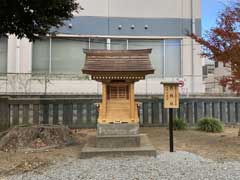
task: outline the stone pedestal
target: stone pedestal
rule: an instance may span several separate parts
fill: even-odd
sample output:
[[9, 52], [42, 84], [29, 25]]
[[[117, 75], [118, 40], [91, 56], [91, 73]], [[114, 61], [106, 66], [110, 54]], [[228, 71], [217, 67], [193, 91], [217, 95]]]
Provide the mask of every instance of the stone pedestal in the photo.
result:
[[125, 123], [127, 124], [98, 124], [97, 130], [96, 141], [96, 147], [101, 148], [111, 148], [130, 147], [139, 147], [140, 145], [139, 125], [137, 124], [131, 124]]
[[155, 149], [150, 142], [146, 134], [140, 134], [140, 145], [136, 147], [126, 147], [110, 148], [96, 147], [97, 142], [96, 141], [96, 137], [91, 137], [88, 142], [81, 151], [80, 158], [83, 159], [89, 158], [102, 156], [113, 157], [127, 156], [131, 155], [138, 156], [151, 156], [155, 157], [156, 155], [156, 151]]
[[112, 156], [116, 157], [124, 155], [156, 156], [156, 150], [151, 144], [146, 134], [139, 134], [139, 124], [131, 124], [125, 123], [127, 124], [98, 124], [96, 136], [89, 139], [89, 141], [82, 150], [80, 158], [89, 158], [99, 156]]
[[132, 124], [124, 123], [122, 124], [98, 124], [97, 127], [97, 135], [99, 136], [103, 136], [108, 135], [106, 136], [114, 135], [120, 136], [118, 135], [138, 135], [139, 133], [139, 124]]

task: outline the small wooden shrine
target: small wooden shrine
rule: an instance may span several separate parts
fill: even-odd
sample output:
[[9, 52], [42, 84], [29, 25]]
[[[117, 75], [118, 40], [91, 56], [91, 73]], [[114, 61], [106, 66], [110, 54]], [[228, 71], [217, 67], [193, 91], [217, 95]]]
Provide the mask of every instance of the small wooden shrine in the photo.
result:
[[82, 70], [83, 73], [91, 75], [92, 79], [97, 81], [102, 82], [102, 102], [99, 107], [99, 111], [98, 124], [114, 124], [118, 123], [139, 124], [138, 105], [135, 101], [134, 94], [134, 84], [136, 81], [143, 80], [147, 74], [152, 74], [154, 70], [151, 65], [149, 55], [151, 53], [151, 49], [127, 50], [95, 50], [84, 50], [86, 55], [86, 59], [84, 67]]
[[83, 149], [82, 149], [80, 158], [85, 158], [105, 155], [109, 156], [130, 155], [139, 155], [156, 156], [156, 151], [149, 140], [146, 134], [139, 134], [139, 121], [138, 104], [135, 100], [134, 95], [134, 84], [136, 81], [143, 80], [147, 74], [152, 74], [154, 70], [151, 65], [149, 55], [151, 53], [151, 49], [140, 49], [138, 50], [84, 50], [86, 57], [85, 65], [84, 65], [82, 72], [91, 75], [92, 79], [97, 81], [102, 82], [102, 101], [98, 107], [99, 112], [96, 137], [86, 143]]

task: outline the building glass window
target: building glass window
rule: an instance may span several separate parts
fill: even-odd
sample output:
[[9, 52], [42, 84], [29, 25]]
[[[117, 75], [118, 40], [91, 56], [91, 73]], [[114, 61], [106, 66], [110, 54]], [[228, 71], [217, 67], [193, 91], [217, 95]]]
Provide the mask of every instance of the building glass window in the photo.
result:
[[121, 39], [111, 39], [111, 50], [126, 50], [127, 48], [127, 40]]
[[35, 73], [48, 73], [49, 71], [49, 63], [50, 47], [50, 43], [49, 38], [44, 39], [38, 40], [37, 40], [33, 42], [32, 51], [32, 71]]
[[107, 47], [107, 40], [102, 38], [91, 38], [90, 41], [90, 49], [106, 49]]
[[81, 70], [84, 64], [85, 59], [85, 55], [82, 49], [88, 49], [89, 47], [92, 49], [106, 49], [106, 40], [101, 38], [102, 39], [98, 39], [80, 38], [52, 38], [50, 43], [50, 38], [46, 38], [41, 40], [37, 40], [33, 43], [32, 58], [32, 73], [42, 73], [65, 74], [81, 74]]
[[152, 49], [152, 53], [150, 55], [150, 59], [154, 69], [155, 69], [154, 75], [153, 76], [161, 77], [163, 76], [164, 58], [164, 46], [163, 40], [129, 40], [128, 45], [130, 50], [131, 49], [147, 49], [151, 48]]
[[52, 46], [51, 51], [52, 49], [51, 58], [51, 73], [56, 74], [62, 74], [60, 73], [67, 74], [77, 74], [81, 73], [81, 68], [83, 67], [85, 58], [85, 53], [84, 55], [83, 49], [87, 49], [88, 47], [88, 39], [57, 39], [53, 38], [52, 41]]
[[7, 59], [8, 43], [8, 38], [6, 37], [0, 37], [0, 73], [7, 73]]
[[[83, 49], [107, 49], [107, 40], [103, 38], [52, 38], [51, 43], [49, 38], [42, 40], [36, 40], [33, 44], [33, 60], [32, 65], [33, 73], [43, 73], [66, 74], [77, 74], [81, 73], [81, 68], [83, 67], [85, 59], [85, 54], [83, 53]], [[151, 62], [155, 71], [154, 75], [149, 75], [156, 77], [179, 77], [181, 74], [181, 39], [155, 40], [131, 39], [127, 40], [123, 39], [111, 39], [111, 49], [114, 50], [137, 49], [152, 49], [152, 53], [150, 55]]]
[[179, 77], [181, 74], [181, 40], [178, 40], [174, 39], [172, 40], [165, 40], [165, 77]]

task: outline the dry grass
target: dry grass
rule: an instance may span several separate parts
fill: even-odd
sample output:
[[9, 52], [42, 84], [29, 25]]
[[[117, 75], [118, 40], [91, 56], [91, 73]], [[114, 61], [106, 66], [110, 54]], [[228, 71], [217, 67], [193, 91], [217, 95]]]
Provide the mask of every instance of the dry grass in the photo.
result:
[[88, 137], [87, 134], [92, 135], [90, 134], [95, 133], [95, 130], [91, 130], [85, 129], [87, 130], [73, 131], [73, 136], [76, 140], [76, 144], [74, 145], [54, 148], [44, 149], [39, 149], [39, 151], [32, 151], [27, 148], [26, 149], [22, 149], [19, 151], [13, 152], [15, 151], [6, 152], [0, 151], [0, 179], [5, 176], [8, 175], [25, 172], [30, 171], [35, 171], [39, 168], [43, 168], [49, 165], [53, 164], [57, 161], [60, 161], [67, 157], [71, 157], [78, 158], [82, 148]]
[[[215, 160], [240, 160], [240, 138], [238, 135], [238, 128], [225, 128], [225, 131], [222, 133], [208, 133], [195, 130], [178, 131], [174, 131], [174, 143], [176, 151], [186, 151], [195, 153], [207, 158]], [[169, 145], [168, 128], [142, 128], [140, 132], [147, 133], [151, 141], [155, 147], [160, 151], [169, 151]]]

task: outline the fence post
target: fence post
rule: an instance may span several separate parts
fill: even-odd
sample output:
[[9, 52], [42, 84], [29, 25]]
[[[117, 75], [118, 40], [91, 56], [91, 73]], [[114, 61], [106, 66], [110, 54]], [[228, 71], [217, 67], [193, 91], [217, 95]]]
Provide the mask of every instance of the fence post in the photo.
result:
[[0, 98], [0, 132], [3, 131], [7, 130], [10, 126], [10, 111], [9, 109], [8, 98]]

